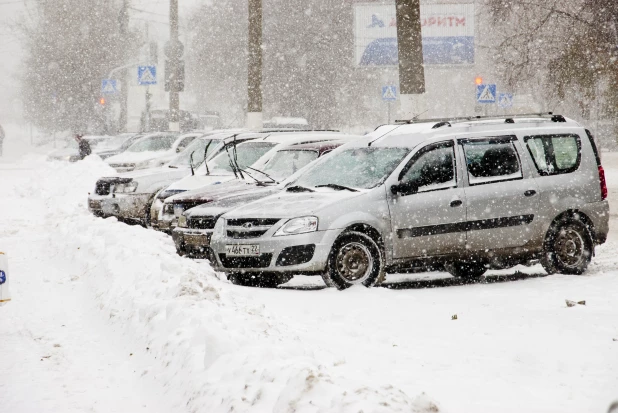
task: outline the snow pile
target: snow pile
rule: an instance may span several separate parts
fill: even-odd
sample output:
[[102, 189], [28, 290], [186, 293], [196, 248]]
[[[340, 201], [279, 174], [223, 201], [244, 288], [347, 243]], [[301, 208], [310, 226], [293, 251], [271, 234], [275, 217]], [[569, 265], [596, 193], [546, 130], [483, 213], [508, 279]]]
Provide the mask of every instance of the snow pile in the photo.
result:
[[219, 280], [207, 262], [199, 262], [177, 256], [171, 239], [166, 235], [139, 227], [93, 217], [87, 212], [86, 199], [97, 178], [110, 173], [110, 168], [96, 156], [74, 164], [35, 162], [35, 171], [24, 184], [14, 186], [18, 201], [29, 205], [30, 219], [20, 222], [20, 233], [31, 232], [33, 238], [42, 238], [33, 252], [42, 267], [64, 268], [67, 280], [84, 282], [91, 297], [114, 330], [133, 341], [152, 360], [152, 366], [143, 374], [153, 375], [165, 384], [170, 396], [184, 402], [191, 412], [238, 411], [311, 412], [333, 411], [370, 412], [440, 412], [435, 403], [418, 389], [419, 397], [411, 397], [389, 383], [377, 380], [361, 370], [351, 377], [348, 369], [339, 370], [346, 361], [334, 353], [315, 348], [301, 340], [299, 327], [246, 297], [246, 290]]

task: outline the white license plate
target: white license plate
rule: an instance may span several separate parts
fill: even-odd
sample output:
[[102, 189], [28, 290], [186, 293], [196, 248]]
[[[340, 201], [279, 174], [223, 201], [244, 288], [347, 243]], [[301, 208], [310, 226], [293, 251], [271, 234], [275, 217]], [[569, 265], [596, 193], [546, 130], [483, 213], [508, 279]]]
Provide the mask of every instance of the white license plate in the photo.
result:
[[255, 244], [248, 245], [226, 245], [226, 256], [256, 256], [260, 255], [260, 250], [259, 245]]

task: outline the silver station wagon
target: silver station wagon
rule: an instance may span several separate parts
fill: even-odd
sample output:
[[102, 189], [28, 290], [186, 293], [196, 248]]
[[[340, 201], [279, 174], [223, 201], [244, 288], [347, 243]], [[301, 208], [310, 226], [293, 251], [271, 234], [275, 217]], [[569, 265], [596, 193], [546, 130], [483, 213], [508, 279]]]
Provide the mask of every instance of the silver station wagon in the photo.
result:
[[583, 274], [593, 256], [595, 246], [605, 242], [608, 231], [609, 208], [603, 168], [592, 135], [575, 121], [551, 113], [491, 118], [464, 118], [418, 121], [380, 127], [362, 139], [342, 146], [316, 162], [283, 191], [228, 212], [217, 221], [211, 243], [216, 269], [226, 272], [233, 283], [247, 285], [275, 286], [288, 280], [295, 274], [321, 275], [327, 285], [343, 289], [353, 285], [375, 286], [382, 282], [387, 272], [442, 268], [457, 277], [478, 278], [488, 270], [540, 262], [548, 273]]

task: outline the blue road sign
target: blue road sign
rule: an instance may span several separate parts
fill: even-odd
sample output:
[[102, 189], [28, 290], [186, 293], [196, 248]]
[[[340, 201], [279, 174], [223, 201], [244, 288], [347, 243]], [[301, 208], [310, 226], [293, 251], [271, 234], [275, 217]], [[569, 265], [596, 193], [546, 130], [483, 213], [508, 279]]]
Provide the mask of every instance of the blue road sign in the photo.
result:
[[156, 70], [156, 66], [138, 66], [138, 85], [157, 85]]
[[0, 285], [4, 284], [5, 283], [7, 278], [5, 272], [1, 270], [0, 271]]
[[500, 107], [505, 108], [512, 107], [513, 105], [513, 94], [511, 93], [505, 93], [503, 92], [498, 94], [498, 98], [497, 102]]
[[476, 90], [476, 97], [477, 103], [484, 104], [492, 104], [496, 102], [496, 95], [497, 97], [496, 91], [497, 89], [496, 84], [480, 84], [482, 85], [477, 85]]
[[101, 89], [101, 93], [104, 94], [114, 94], [118, 92], [119, 91], [117, 79], [104, 79], [102, 80]]
[[396, 101], [397, 99], [397, 87], [393, 85], [382, 86], [382, 100], [387, 102]]

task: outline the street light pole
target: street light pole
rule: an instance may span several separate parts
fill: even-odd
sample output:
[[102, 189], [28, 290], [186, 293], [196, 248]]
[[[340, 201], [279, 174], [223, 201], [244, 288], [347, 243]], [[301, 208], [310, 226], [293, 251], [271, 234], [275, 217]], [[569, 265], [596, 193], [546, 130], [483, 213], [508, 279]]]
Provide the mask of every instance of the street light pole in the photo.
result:
[[425, 91], [425, 82], [422, 45], [420, 11], [420, 0], [396, 0], [397, 40], [398, 40], [399, 70], [401, 109], [406, 117], [412, 118], [426, 112], [424, 95]]
[[[179, 96], [178, 83], [174, 77], [174, 81], [169, 81], [169, 130], [178, 132], [180, 131], [179, 112]], [[170, 0], [170, 42], [173, 46], [179, 43], [178, 10], [178, 0]], [[170, 73], [175, 75], [178, 73], [179, 57], [175, 52], [169, 57]]]
[[247, 122], [247, 128], [252, 129], [261, 129], [263, 124], [262, 113], [262, 13], [262, 0], [248, 0], [249, 21], [248, 34], [248, 99]]

